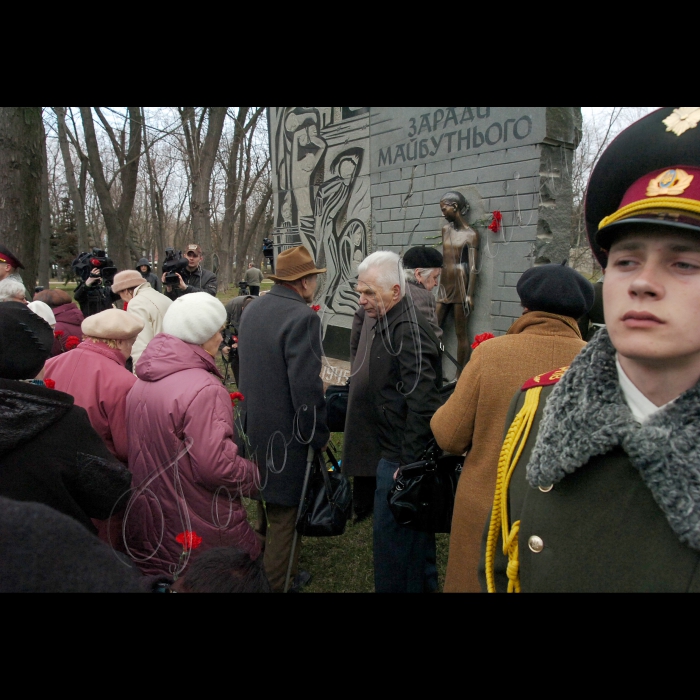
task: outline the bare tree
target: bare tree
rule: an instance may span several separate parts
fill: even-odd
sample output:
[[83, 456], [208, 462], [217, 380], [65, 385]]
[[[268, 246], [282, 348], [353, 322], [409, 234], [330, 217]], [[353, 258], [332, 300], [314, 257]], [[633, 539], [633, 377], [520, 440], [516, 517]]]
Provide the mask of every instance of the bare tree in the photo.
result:
[[[57, 128], [59, 144], [63, 161], [67, 186], [73, 207], [78, 243], [78, 247], [81, 252], [89, 250], [85, 213], [85, 198], [86, 180], [88, 165], [88, 159], [81, 149], [77, 136], [70, 131], [66, 123], [66, 107], [53, 107], [57, 120]], [[80, 173], [79, 180], [76, 180], [75, 172], [70, 151], [69, 137], [75, 148], [80, 161]]]
[[[205, 265], [211, 265], [212, 253], [210, 190], [211, 177], [228, 107], [203, 107], [198, 115], [195, 107], [178, 107], [184, 134], [190, 180], [190, 210], [192, 231], [195, 241], [200, 244], [205, 255]], [[206, 119], [206, 134], [201, 133]]]
[[50, 257], [51, 219], [51, 213], [49, 197], [49, 178], [45, 126], [42, 118], [41, 128], [42, 134], [42, 162], [41, 185], [41, 216], [38, 277], [39, 284], [47, 289], [50, 287], [50, 270], [51, 266]]
[[[94, 108], [96, 113], [109, 137], [119, 166], [111, 181], [107, 182], [97, 140], [91, 107], [81, 107], [80, 110], [87, 151], [89, 171], [93, 181], [108, 235], [110, 255], [118, 269], [127, 269], [133, 266], [129, 248], [128, 231], [136, 192], [143, 131], [140, 107], [127, 107], [127, 120], [129, 129], [129, 143], [126, 147], [126, 123], [118, 139], [110, 123], [104, 116], [98, 107]], [[110, 189], [119, 175], [121, 187], [121, 194], [117, 204], [113, 199]]]
[[22, 276], [26, 286], [32, 291], [36, 283], [38, 268], [41, 219], [41, 190], [43, 139], [41, 107], [0, 107], [0, 229], [4, 243], [18, 256], [25, 266]]

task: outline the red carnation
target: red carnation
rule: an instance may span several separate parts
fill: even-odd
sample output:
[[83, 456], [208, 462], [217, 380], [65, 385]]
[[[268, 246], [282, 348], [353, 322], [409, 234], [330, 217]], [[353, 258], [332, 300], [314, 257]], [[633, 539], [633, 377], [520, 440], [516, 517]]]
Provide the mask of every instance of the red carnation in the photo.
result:
[[198, 548], [202, 542], [202, 538], [197, 535], [195, 531], [185, 531], [180, 533], [176, 537], [176, 542], [182, 545], [184, 553]]
[[488, 227], [488, 229], [497, 234], [500, 231], [502, 219], [502, 215], [500, 211], [497, 210], [492, 213], [492, 220]]
[[311, 309], [316, 312], [320, 311], [321, 307], [321, 306], [317, 304], [312, 306], [311, 305]]
[[76, 347], [81, 343], [80, 339], [75, 336], [70, 335], [67, 339], [65, 343], [65, 349], [68, 350], [74, 349]]
[[471, 344], [472, 349], [476, 349], [480, 344], [486, 341], [495, 337], [492, 333], [487, 332], [477, 335], [474, 340], [475, 341]]
[[128, 303], [128, 301], [124, 301], [123, 306], [123, 310], [126, 311], [127, 311]]
[[55, 387], [55, 381], [51, 379], [47, 378], [48, 379], [44, 379], [44, 383], [47, 389], [54, 389]]
[[243, 394], [239, 392], [233, 392], [229, 394], [233, 406], [236, 406], [238, 400], [242, 401], [245, 400]]
[[61, 338], [64, 334], [65, 336], [65, 332], [61, 330], [55, 330], [54, 333], [54, 337], [59, 338]]

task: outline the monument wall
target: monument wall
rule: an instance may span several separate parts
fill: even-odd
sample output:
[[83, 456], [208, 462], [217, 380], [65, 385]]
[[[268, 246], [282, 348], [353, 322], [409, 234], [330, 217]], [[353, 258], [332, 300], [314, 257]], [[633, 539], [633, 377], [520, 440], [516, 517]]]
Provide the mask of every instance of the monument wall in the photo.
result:
[[[329, 269], [319, 285], [317, 300], [324, 308], [324, 345], [328, 356], [344, 359], [348, 353], [349, 331], [358, 300], [353, 288], [357, 265], [367, 254], [383, 248], [402, 253], [416, 244], [440, 245], [440, 231], [445, 222], [438, 207], [441, 196], [450, 189], [462, 192], [470, 206], [468, 222], [487, 221], [495, 209], [503, 214], [503, 228], [496, 234], [479, 225], [480, 244], [474, 308], [468, 319], [469, 338], [486, 331], [501, 335], [522, 312], [515, 286], [521, 273], [536, 263], [559, 262], [568, 257], [571, 231], [572, 192], [571, 187], [572, 157], [581, 131], [580, 107], [278, 107], [269, 111], [274, 196], [276, 252], [301, 242], [312, 250], [318, 265]], [[445, 332], [447, 350], [456, 351], [455, 331], [448, 325]]]

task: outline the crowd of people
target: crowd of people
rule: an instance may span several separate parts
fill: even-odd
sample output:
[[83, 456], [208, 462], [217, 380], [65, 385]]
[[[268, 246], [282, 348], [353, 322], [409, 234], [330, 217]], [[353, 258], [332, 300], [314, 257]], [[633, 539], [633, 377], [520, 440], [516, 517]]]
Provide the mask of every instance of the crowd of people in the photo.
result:
[[[700, 315], [700, 134], [685, 108], [663, 108], [632, 125], [611, 144], [592, 173], [585, 205], [591, 249], [604, 271], [604, 282], [595, 286], [564, 262], [531, 266], [516, 283], [523, 312], [504, 335], [478, 334], [455, 383], [443, 378], [444, 345], [434, 293], [440, 282], [443, 256], [432, 247], [373, 252], [357, 266], [358, 307], [350, 335], [351, 374], [344, 431], [342, 472], [352, 478], [355, 521], [372, 516], [375, 592], [437, 592], [436, 535], [399, 524], [388, 505], [389, 493], [404, 468], [421, 460], [433, 439], [444, 452], [465, 457], [455, 495], [445, 592], [630, 591], [699, 591], [700, 521], [700, 448], [699, 444]], [[45, 289], [28, 302], [16, 255], [0, 244], [0, 522], [1, 590], [167, 591], [172, 592], [281, 592], [302, 590], [310, 576], [299, 567], [298, 513], [309, 462], [328, 448], [330, 438], [322, 378], [322, 309], [314, 303], [322, 269], [303, 245], [278, 254], [270, 291], [260, 296], [261, 272], [251, 265], [245, 275], [250, 291], [223, 305], [216, 297], [216, 276], [202, 268], [202, 247], [192, 243], [177, 283], [154, 274], [147, 258], [101, 285], [98, 270], [78, 287], [74, 300], [86, 302], [82, 315], [66, 292]], [[229, 393], [215, 359], [220, 351], [233, 366], [238, 392]], [[257, 522], [249, 524], [242, 496], [258, 500]], [[443, 211], [461, 204], [450, 192], [441, 204]]]

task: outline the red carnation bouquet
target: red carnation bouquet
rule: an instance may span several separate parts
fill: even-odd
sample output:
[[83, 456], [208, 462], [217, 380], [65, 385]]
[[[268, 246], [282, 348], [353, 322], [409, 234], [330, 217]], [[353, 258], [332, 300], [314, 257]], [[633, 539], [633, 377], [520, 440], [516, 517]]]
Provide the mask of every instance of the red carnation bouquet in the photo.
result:
[[188, 554], [193, 550], [198, 548], [202, 543], [202, 538], [194, 531], [183, 531], [176, 536], [175, 541], [181, 545], [183, 549], [180, 555], [177, 569], [174, 576], [174, 580], [177, 580], [179, 574], [183, 569], [182, 565]]
[[476, 349], [480, 344], [486, 341], [495, 337], [492, 333], [486, 332], [475, 336], [474, 342], [471, 344], [472, 349]]
[[71, 335], [66, 340], [63, 348], [67, 351], [73, 349], [79, 345], [81, 341], [78, 337]]
[[238, 401], [242, 401], [244, 400], [244, 396], [242, 393], [238, 392], [233, 392], [229, 394], [232, 404], [233, 408], [237, 406]]
[[316, 312], [320, 311], [321, 307], [320, 305], [316, 304], [311, 306], [311, 309]]
[[492, 213], [492, 220], [488, 227], [488, 229], [497, 234], [500, 230], [502, 225], [502, 215], [500, 211], [496, 210]]
[[44, 385], [49, 389], [54, 389], [55, 387], [55, 381], [49, 378], [46, 378], [42, 381], [44, 381]]

